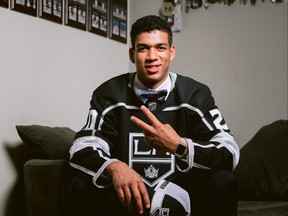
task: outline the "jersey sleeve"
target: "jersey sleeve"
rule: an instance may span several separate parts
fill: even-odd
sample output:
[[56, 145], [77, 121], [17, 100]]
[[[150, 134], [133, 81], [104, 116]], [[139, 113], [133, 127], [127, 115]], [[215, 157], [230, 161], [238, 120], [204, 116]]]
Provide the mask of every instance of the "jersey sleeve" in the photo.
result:
[[101, 98], [101, 94], [96, 90], [93, 94], [90, 104], [90, 108], [87, 119], [86, 125], [78, 132], [77, 132], [72, 146], [70, 150], [70, 165], [75, 168], [84, 172], [91, 176], [93, 179], [93, 183], [98, 187], [104, 187], [110, 185], [111, 181], [103, 175], [104, 169], [111, 163], [117, 161], [117, 159], [111, 157], [110, 151], [113, 140], [117, 136], [117, 131], [115, 130], [113, 125], [114, 119], [113, 113], [109, 113], [103, 117], [107, 110], [105, 105], [109, 102], [105, 99]]
[[230, 133], [230, 131], [222, 115], [216, 105], [210, 90], [206, 85], [202, 85], [200, 89], [190, 97], [188, 104], [188, 121], [191, 126], [188, 133], [190, 136], [186, 137], [188, 144], [188, 154], [186, 158], [179, 160], [178, 161], [177, 169], [183, 172], [188, 172], [193, 167], [204, 169], [214, 170], [223, 169], [231, 171], [235, 168], [239, 160], [239, 148], [233, 137]]

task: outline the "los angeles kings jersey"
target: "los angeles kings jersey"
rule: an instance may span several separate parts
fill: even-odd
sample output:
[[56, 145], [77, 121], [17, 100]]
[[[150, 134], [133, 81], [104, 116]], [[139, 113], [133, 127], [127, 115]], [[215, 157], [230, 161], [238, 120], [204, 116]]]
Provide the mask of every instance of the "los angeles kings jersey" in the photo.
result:
[[136, 73], [128, 73], [113, 78], [100, 85], [93, 93], [90, 105], [91, 105], [86, 124], [76, 135], [74, 142], [70, 150], [70, 163], [72, 167], [81, 170], [92, 176], [94, 185], [100, 187], [104, 187], [112, 183], [103, 174], [104, 169], [111, 163], [118, 160], [125, 162], [132, 168], [138, 172], [147, 186], [154, 187], [160, 180], [165, 179], [170, 180], [177, 177], [178, 172], [189, 172], [192, 168], [209, 169], [220, 169], [233, 170], [237, 164], [239, 159], [239, 150], [224, 119], [215, 104], [209, 88], [205, 85], [190, 78], [173, 73], [169, 74], [172, 81], [172, 88], [165, 102], [159, 102], [153, 112], [156, 117], [164, 124], [170, 124], [179, 135], [186, 138], [188, 142], [189, 153], [185, 159], [178, 159], [172, 154], [154, 149], [145, 142], [142, 130], [133, 123], [129, 118], [133, 115], [148, 123], [149, 122], [140, 109], [143, 102], [139, 100], [133, 89], [133, 81]]

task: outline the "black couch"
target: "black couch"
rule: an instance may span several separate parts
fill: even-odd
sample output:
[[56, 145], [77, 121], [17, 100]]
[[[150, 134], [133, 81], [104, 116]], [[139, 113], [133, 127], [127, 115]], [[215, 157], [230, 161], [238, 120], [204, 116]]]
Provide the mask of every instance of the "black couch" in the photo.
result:
[[[239, 182], [239, 193], [238, 216], [244, 216], [252, 215], [259, 216], [288, 216], [288, 176], [287, 178], [288, 162], [287, 158], [288, 154], [287, 133], [288, 120], [279, 120], [269, 125], [262, 127], [257, 133], [241, 150], [241, 155], [239, 163], [234, 172]], [[26, 194], [27, 212], [27, 216], [66, 216], [67, 197], [68, 185], [76, 171], [69, 166], [68, 156], [68, 151], [72, 143], [75, 133], [73, 130], [63, 127], [50, 127], [37, 125], [21, 126], [17, 125], [16, 128], [23, 142], [30, 150], [33, 155], [32, 159], [28, 160], [24, 165], [24, 178]]]

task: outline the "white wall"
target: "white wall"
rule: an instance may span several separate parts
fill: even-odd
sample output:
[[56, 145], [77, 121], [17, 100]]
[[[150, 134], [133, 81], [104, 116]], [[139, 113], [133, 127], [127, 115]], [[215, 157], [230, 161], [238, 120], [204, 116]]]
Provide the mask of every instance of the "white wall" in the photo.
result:
[[14, 147], [20, 139], [15, 129], [16, 124], [38, 124], [52, 126], [67, 126], [75, 130], [79, 130], [84, 125], [88, 111], [91, 93], [100, 83], [114, 75], [127, 72], [129, 67], [128, 60], [128, 45], [117, 42], [94, 34], [26, 15], [3, 8], [0, 8], [0, 97], [1, 101], [0, 110], [0, 174], [1, 178], [0, 191], [0, 216], [4, 215], [5, 208], [7, 204], [7, 198], [10, 194], [16, 180], [16, 173], [11, 160], [6, 151], [6, 145]]
[[[1, 178], [0, 191], [0, 216], [4, 216], [4, 211], [7, 199], [15, 182], [16, 174], [12, 163], [5, 149], [5, 145], [14, 146], [19, 140], [15, 128], [15, 124], [41, 124], [51, 126], [67, 126], [75, 130], [83, 126], [88, 108], [91, 94], [95, 87], [111, 76], [135, 69], [127, 62], [128, 46], [93, 34], [18, 13], [0, 7], [0, 96], [1, 100], [0, 113], [0, 174]], [[256, 132], [263, 125], [278, 119], [287, 119], [287, 3], [272, 5], [268, 0], [263, 3], [259, 0], [254, 8], [248, 4], [244, 6], [236, 2], [230, 7], [217, 4], [210, 6], [208, 10], [202, 9], [192, 10], [187, 14], [183, 13], [183, 30], [179, 33], [175, 33], [175, 43], [177, 47], [177, 56], [171, 68], [175, 72], [190, 76], [209, 85], [213, 91], [216, 101], [234, 134], [240, 146], [244, 145]], [[144, 15], [157, 13], [163, 0], [132, 0], [130, 4], [130, 23]]]
[[[240, 147], [249, 141], [261, 126], [279, 119], [287, 119], [287, 3], [271, 4], [268, 0], [263, 3], [259, 0], [255, 6], [248, 5], [240, 5], [239, 0], [230, 6], [219, 4], [210, 5], [207, 11], [203, 8], [192, 10], [188, 13], [183, 12], [183, 30], [179, 33], [174, 33], [174, 42], [176, 46], [176, 58], [171, 67], [172, 71], [192, 77], [209, 85], [217, 103]], [[134, 0], [131, 9], [132, 16], [131, 23], [140, 17], [149, 14], [157, 14], [163, 0]], [[134, 67], [130, 63], [130, 68]]]

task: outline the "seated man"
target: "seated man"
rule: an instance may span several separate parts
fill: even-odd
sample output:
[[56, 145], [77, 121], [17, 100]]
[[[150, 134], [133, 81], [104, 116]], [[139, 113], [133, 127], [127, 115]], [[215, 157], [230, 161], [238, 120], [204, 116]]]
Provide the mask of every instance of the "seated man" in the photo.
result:
[[[86, 125], [76, 135], [73, 145], [70, 150], [70, 162], [71, 166], [81, 171], [74, 179], [70, 187], [70, 207], [71, 215], [168, 215], [175, 215], [211, 216], [232, 216], [237, 215], [237, 184], [232, 172], [239, 160], [239, 149], [230, 133], [230, 131], [216, 105], [210, 91], [207, 86], [190, 78], [169, 71], [169, 64], [175, 57], [175, 47], [172, 42], [172, 33], [168, 24], [161, 17], [153, 16], [146, 16], [133, 23], [131, 31], [131, 42], [132, 46], [129, 51], [130, 60], [136, 65], [136, 72], [119, 75], [107, 81], [98, 87], [93, 93]], [[183, 210], [181, 214], [179, 209]]]

